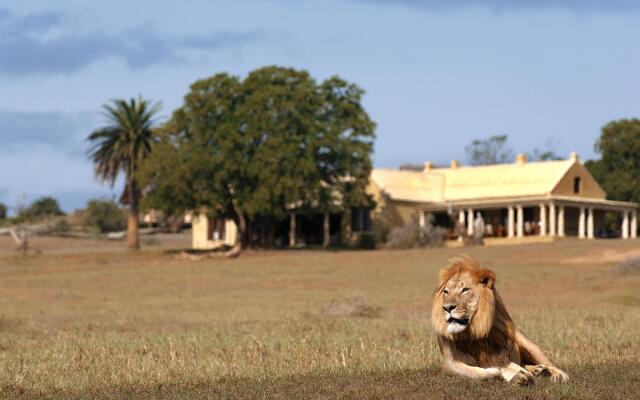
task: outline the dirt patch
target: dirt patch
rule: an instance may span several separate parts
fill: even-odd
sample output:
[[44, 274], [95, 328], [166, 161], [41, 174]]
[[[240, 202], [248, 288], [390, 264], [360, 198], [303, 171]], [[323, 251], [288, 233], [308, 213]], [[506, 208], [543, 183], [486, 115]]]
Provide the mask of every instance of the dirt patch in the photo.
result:
[[632, 256], [634, 257], [629, 257], [625, 259], [622, 263], [617, 266], [616, 270], [621, 273], [640, 273], [640, 256]]
[[562, 263], [569, 264], [593, 264], [616, 263], [622, 262], [628, 259], [633, 258], [640, 257], [640, 249], [635, 249], [627, 251], [614, 250], [594, 251], [584, 255], [575, 257], [567, 258], [561, 261]]
[[325, 306], [323, 311], [325, 315], [340, 317], [356, 317], [377, 318], [381, 316], [382, 307], [380, 307], [369, 304], [361, 294], [354, 294], [344, 298], [334, 299], [326, 306]]

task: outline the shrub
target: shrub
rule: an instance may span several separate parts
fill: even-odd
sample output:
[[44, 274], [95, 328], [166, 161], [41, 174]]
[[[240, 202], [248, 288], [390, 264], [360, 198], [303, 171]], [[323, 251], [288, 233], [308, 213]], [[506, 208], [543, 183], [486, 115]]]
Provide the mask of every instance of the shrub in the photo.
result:
[[357, 247], [361, 249], [371, 250], [376, 248], [376, 242], [377, 244], [376, 238], [374, 233], [368, 232], [364, 232], [359, 235], [358, 241], [358, 245]]
[[3, 220], [7, 218], [8, 210], [7, 206], [1, 203], [0, 204], [0, 220]]
[[88, 203], [85, 211], [84, 224], [88, 227], [102, 233], [107, 232], [120, 231], [125, 229], [126, 225], [126, 214], [114, 201], [102, 200], [90, 200]]
[[23, 221], [36, 219], [49, 216], [57, 216], [64, 215], [57, 200], [54, 197], [45, 196], [40, 198], [35, 201], [27, 208], [19, 212], [17, 219]]
[[383, 243], [387, 242], [389, 234], [391, 230], [391, 225], [388, 220], [384, 212], [381, 212], [377, 217], [373, 223], [372, 229], [376, 243]]
[[425, 226], [421, 228], [415, 219], [408, 224], [402, 227], [397, 227], [391, 230], [385, 247], [403, 249], [421, 247], [429, 247], [441, 245], [445, 235], [445, 229], [433, 226], [434, 217], [429, 213], [425, 221]]
[[59, 235], [68, 233], [71, 229], [71, 228], [70, 224], [64, 219], [60, 219], [62, 220], [57, 221], [55, 225], [53, 225], [52, 229], [52, 233], [55, 234]]

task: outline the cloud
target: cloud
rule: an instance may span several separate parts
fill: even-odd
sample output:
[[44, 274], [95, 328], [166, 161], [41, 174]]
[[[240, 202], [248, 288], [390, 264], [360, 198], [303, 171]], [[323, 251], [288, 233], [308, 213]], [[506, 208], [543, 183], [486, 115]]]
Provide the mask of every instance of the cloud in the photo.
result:
[[87, 146], [84, 140], [91, 130], [96, 128], [99, 117], [98, 113], [85, 112], [70, 114], [58, 112], [34, 112], [0, 111], [0, 148], [15, 150], [40, 145], [50, 146], [67, 154], [84, 154]]
[[177, 37], [159, 32], [149, 24], [140, 25], [117, 34], [108, 33], [98, 30], [87, 32], [80, 31], [60, 13], [51, 12], [18, 16], [5, 9], [0, 9], [0, 74], [16, 76], [57, 73], [66, 74], [75, 72], [87, 66], [107, 58], [114, 58], [122, 60], [131, 68], [143, 68], [158, 64], [177, 64], [187, 62], [186, 51], [203, 51], [236, 48], [265, 38], [266, 32], [259, 30], [239, 32], [214, 31], [199, 35], [192, 35]]
[[16, 205], [23, 194], [27, 203], [41, 196], [50, 195], [59, 199], [63, 208], [68, 211], [83, 206], [88, 199], [98, 197], [112, 197], [122, 185], [117, 186], [115, 191], [109, 187], [101, 185], [93, 176], [93, 168], [83, 155], [70, 155], [58, 148], [49, 145], [35, 144], [35, 145], [12, 150], [0, 148], [0, 171], [11, 171], [11, 173], [3, 174], [2, 185], [0, 189], [0, 201], [12, 205]]
[[640, 9], [640, 0], [351, 0], [353, 1], [364, 2], [385, 5], [404, 5], [430, 11], [443, 11], [454, 10], [467, 7], [485, 7], [495, 11], [545, 10], [550, 9], [566, 10], [579, 13], [592, 12], [622, 12]]
[[60, 112], [22, 112], [0, 111], [0, 197], [0, 202], [16, 206], [23, 193], [27, 203], [41, 196], [50, 195], [59, 199], [63, 209], [70, 211], [79, 207], [83, 207], [88, 199], [102, 197], [111, 198], [123, 187], [120, 180], [113, 189], [93, 177], [93, 168], [86, 155], [88, 144], [85, 139], [89, 133], [103, 123], [101, 114], [97, 112], [66, 113]]

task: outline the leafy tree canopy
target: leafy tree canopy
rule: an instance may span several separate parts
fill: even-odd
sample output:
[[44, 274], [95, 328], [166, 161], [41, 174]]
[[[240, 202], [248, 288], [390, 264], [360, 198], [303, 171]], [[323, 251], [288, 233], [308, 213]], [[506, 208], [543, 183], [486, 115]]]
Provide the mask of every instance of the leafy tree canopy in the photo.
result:
[[513, 152], [508, 143], [508, 135], [496, 135], [482, 140], [474, 140], [472, 143], [465, 147], [465, 151], [469, 160], [472, 165], [486, 165], [506, 163], [510, 162], [513, 158]]
[[587, 161], [585, 165], [607, 193], [608, 197], [613, 200], [640, 202], [640, 119], [623, 119], [617, 121], [613, 121], [604, 126], [595, 146], [596, 151], [601, 154], [601, 160]]
[[84, 225], [99, 232], [110, 232], [123, 230], [126, 226], [126, 215], [125, 210], [121, 209], [114, 201], [104, 200], [90, 200], [87, 204], [84, 214]]
[[54, 197], [45, 196], [36, 200], [27, 208], [21, 211], [18, 216], [18, 219], [31, 219], [40, 217], [51, 216], [58, 216], [64, 214], [60, 208], [58, 201]]
[[362, 89], [335, 76], [319, 84], [306, 71], [270, 66], [253, 71], [244, 80], [224, 73], [195, 82], [179, 108], [161, 130], [160, 142], [142, 166], [139, 176], [146, 189], [144, 206], [172, 214], [205, 206], [214, 213], [226, 214], [235, 219], [258, 216], [282, 218], [289, 207], [315, 207], [328, 210], [347, 204], [367, 201], [364, 191], [370, 171], [375, 126], [361, 105]]

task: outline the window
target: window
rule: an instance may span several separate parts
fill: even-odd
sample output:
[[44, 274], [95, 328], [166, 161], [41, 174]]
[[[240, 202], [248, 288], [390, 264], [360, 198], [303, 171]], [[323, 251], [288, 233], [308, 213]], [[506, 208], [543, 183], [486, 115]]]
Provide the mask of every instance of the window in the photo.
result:
[[371, 230], [371, 225], [370, 208], [366, 208], [356, 208], [352, 209], [352, 220], [351, 224], [352, 232], [365, 232]]
[[209, 217], [208, 222], [208, 240], [225, 240], [225, 224], [226, 222], [224, 218], [218, 217], [213, 218]]
[[579, 194], [581, 191], [581, 178], [579, 177], [575, 177], [574, 180], [574, 194]]

